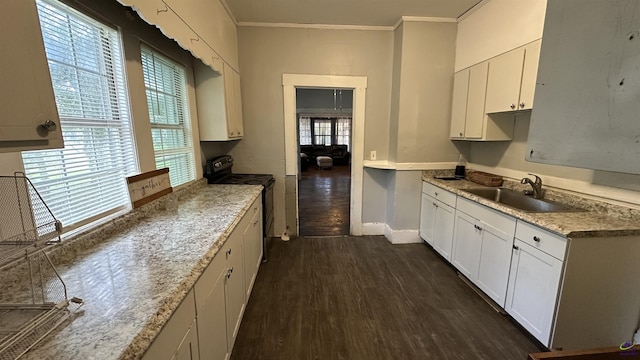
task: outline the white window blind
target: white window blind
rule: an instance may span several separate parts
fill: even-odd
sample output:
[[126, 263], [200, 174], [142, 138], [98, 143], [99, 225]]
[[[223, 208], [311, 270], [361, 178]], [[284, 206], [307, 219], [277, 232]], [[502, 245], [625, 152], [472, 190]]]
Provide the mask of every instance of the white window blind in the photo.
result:
[[347, 145], [347, 149], [349, 152], [350, 148], [351, 122], [351, 117], [338, 117], [336, 121], [336, 143], [339, 145]]
[[142, 56], [142, 63], [147, 101], [151, 125], [156, 164], [157, 169], [168, 167], [172, 186], [179, 185], [195, 179], [195, 167], [191, 134], [186, 85], [186, 72], [184, 67], [170, 60], [147, 47], [143, 46], [141, 50]]
[[308, 117], [300, 117], [298, 127], [299, 125], [299, 139], [300, 145], [311, 145], [312, 143], [311, 126], [311, 119]]
[[58, 150], [30, 151], [22, 153], [25, 172], [57, 218], [62, 221], [66, 230], [80, 226], [101, 217], [127, 207], [130, 202], [124, 177], [135, 174], [138, 169], [124, 77], [120, 38], [117, 31], [54, 0], [38, 1], [37, 5], [44, 42], [65, 144], [65, 148]]

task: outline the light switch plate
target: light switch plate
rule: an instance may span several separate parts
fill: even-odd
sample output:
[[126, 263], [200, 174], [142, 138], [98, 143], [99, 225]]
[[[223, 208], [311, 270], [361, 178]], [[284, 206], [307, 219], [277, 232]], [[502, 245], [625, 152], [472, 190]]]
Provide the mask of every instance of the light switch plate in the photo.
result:
[[370, 154], [370, 160], [376, 160], [377, 156], [376, 151], [371, 151]]

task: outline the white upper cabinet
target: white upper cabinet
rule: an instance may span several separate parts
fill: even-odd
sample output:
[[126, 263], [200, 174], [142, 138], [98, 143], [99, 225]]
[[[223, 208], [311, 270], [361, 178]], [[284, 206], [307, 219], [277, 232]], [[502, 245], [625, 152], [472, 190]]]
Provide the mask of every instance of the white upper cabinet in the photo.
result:
[[239, 69], [238, 58], [237, 29], [233, 20], [219, 0], [194, 0], [190, 1], [176, 0], [118, 0], [121, 4], [132, 7], [147, 22], [158, 27], [167, 37], [175, 40], [183, 48], [217, 71], [223, 70], [213, 66], [214, 58], [221, 59], [237, 71]]
[[520, 90], [520, 97], [518, 105], [519, 110], [531, 110], [533, 107], [536, 83], [540, 54], [541, 44], [541, 40], [537, 40], [524, 47], [525, 52], [524, 65], [522, 73], [522, 80]]
[[493, 113], [532, 109], [535, 89], [535, 85], [540, 54], [541, 39], [513, 50], [489, 60], [489, 72], [487, 84], [487, 89], [485, 109], [485, 113]]
[[513, 132], [513, 118], [498, 115], [494, 116], [487, 116], [485, 109], [485, 101], [489, 63], [485, 61], [463, 70], [454, 74], [454, 85], [452, 107], [452, 119], [450, 133], [451, 139], [458, 140], [491, 141], [511, 140]]
[[33, 0], [3, 0], [0, 4], [0, 80], [0, 152], [12, 152], [31, 149], [63, 148], [63, 140], [49, 71], [35, 3]]
[[520, 48], [501, 55], [489, 60], [489, 69], [485, 105], [485, 113], [491, 113], [517, 110], [519, 97], [522, 72], [524, 60], [524, 49]]
[[242, 107], [240, 85], [240, 77], [238, 73], [225, 63], [219, 65], [222, 70], [220, 74], [198, 61], [194, 61], [194, 72], [196, 87], [196, 98], [200, 140], [205, 141], [219, 141], [236, 140], [242, 138], [244, 134], [242, 115]]

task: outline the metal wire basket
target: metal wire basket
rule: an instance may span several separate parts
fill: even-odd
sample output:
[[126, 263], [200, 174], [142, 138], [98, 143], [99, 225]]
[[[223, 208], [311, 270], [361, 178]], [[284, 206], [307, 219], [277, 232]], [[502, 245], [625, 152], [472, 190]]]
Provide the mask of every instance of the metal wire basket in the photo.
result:
[[[17, 174], [13, 176], [0, 176], [0, 270], [11, 274], [15, 279], [8, 286], [12, 291], [3, 291], [0, 301], [0, 360], [11, 360], [19, 358], [69, 317], [83, 302], [80, 298], [68, 298], [66, 286], [50, 259], [44, 251], [49, 245], [60, 241], [62, 225], [53, 215], [33, 185], [26, 176]], [[3, 280], [8, 282], [7, 276], [3, 275]]]

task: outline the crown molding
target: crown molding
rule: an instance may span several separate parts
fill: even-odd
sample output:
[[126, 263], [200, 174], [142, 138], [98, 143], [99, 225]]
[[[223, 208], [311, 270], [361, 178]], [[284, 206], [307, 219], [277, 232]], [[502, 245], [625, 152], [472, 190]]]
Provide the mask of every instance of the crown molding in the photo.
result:
[[249, 27], [260, 27], [283, 28], [293, 28], [314, 29], [337, 30], [354, 30], [377, 31], [393, 31], [395, 27], [389, 26], [376, 26], [354, 25], [323, 24], [309, 24], [287, 23], [275, 23], [253, 22], [238, 22], [238, 26]]
[[491, 1], [492, 0], [481, 0], [475, 5], [471, 8], [461, 15], [456, 19], [458, 23], [465, 19], [471, 15], [485, 5]]
[[433, 17], [406, 16], [402, 16], [395, 24], [393, 27], [394, 30], [398, 28], [403, 22], [423, 22], [444, 23], [456, 23], [459, 21], [455, 18]]
[[226, 0], [219, 0], [222, 5], [225, 9], [227, 13], [236, 26], [238, 26], [238, 22], [236, 18], [228, 4]]

